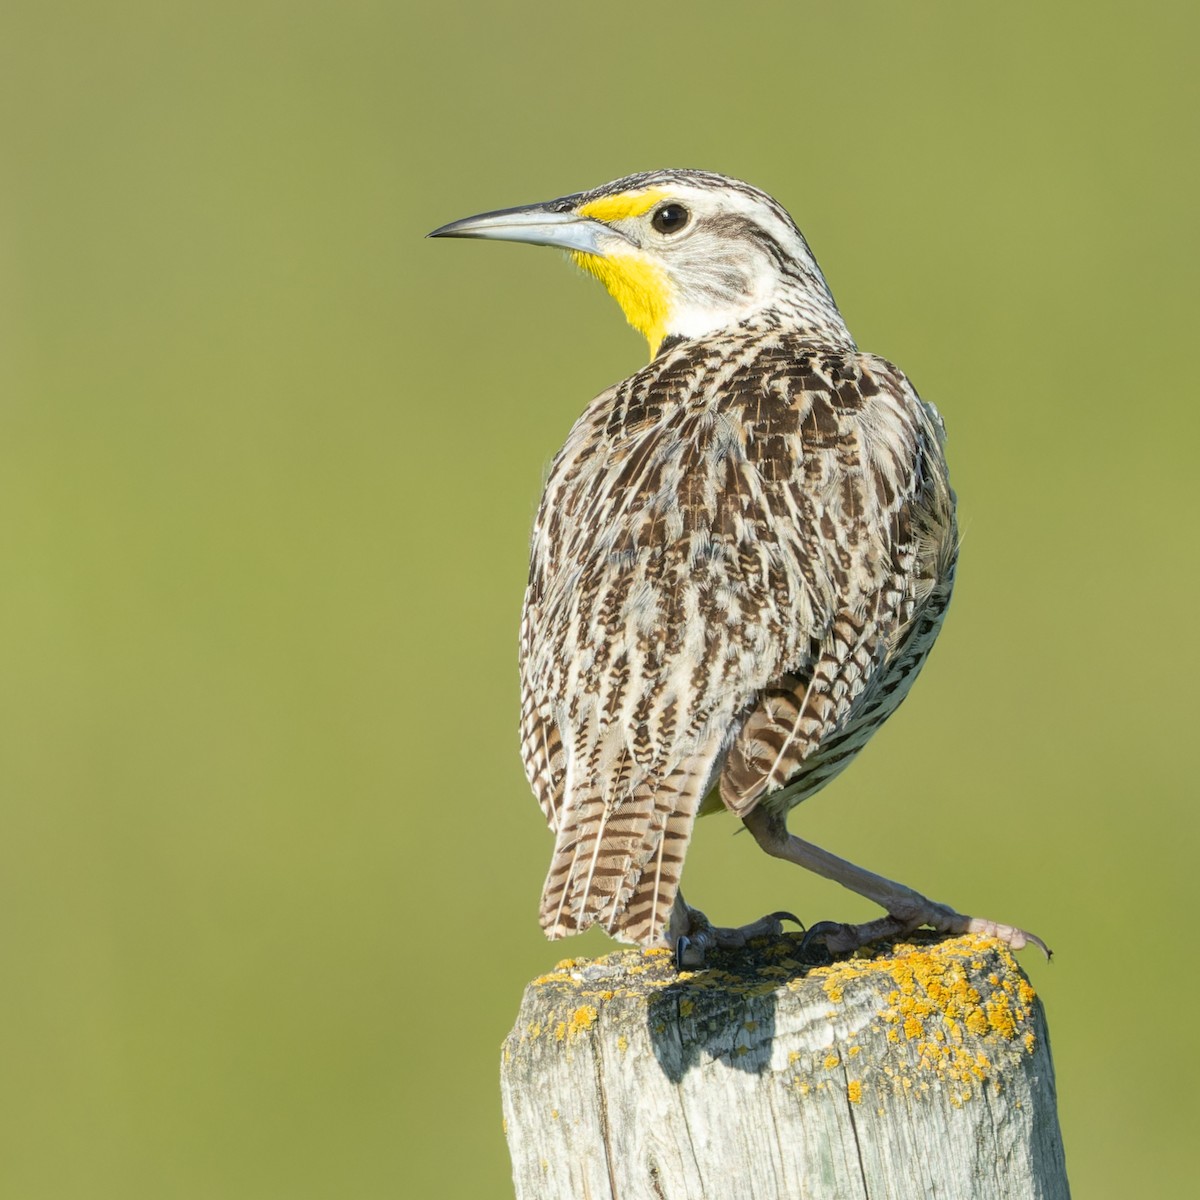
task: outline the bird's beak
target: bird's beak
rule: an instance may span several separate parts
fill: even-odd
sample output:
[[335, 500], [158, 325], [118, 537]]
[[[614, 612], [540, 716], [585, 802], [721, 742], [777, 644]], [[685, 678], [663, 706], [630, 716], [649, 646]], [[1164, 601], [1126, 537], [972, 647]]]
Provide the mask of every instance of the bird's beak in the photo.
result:
[[602, 245], [605, 240], [611, 241], [615, 231], [602, 222], [567, 211], [556, 211], [561, 200], [547, 204], [538, 204], [484, 213], [449, 223], [429, 233], [427, 237], [450, 237], [513, 241], [602, 256], [604, 252]]

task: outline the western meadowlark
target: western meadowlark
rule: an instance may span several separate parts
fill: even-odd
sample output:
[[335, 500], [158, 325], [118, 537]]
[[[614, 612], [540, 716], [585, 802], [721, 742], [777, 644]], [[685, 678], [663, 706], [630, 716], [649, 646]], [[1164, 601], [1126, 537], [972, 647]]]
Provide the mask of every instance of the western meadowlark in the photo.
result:
[[892, 363], [858, 351], [804, 236], [776, 200], [744, 182], [700, 171], [660, 169], [540, 204], [490, 212], [444, 225], [429, 236], [507, 240], [557, 247], [603, 283], [650, 345], [651, 363], [591, 401], [553, 463], [533, 531], [530, 573], [521, 624], [522, 753], [528, 778], [557, 840], [540, 907], [543, 930], [553, 939], [599, 923], [620, 940], [673, 946], [682, 965], [699, 963], [708, 945], [739, 946], [752, 934], [779, 931], [782, 912], [740, 929], [715, 928], [678, 893], [682, 865], [697, 811], [725, 807], [740, 817], [764, 850], [830, 878], [881, 905], [888, 915], [859, 927], [824, 921], [809, 933], [834, 953], [928, 925], [939, 931], [992, 933], [1017, 948], [1037, 938], [1013, 927], [965, 916], [788, 834], [787, 812], [839, 774], [904, 698], [933, 645], [951, 595], [958, 541], [939, 416]]

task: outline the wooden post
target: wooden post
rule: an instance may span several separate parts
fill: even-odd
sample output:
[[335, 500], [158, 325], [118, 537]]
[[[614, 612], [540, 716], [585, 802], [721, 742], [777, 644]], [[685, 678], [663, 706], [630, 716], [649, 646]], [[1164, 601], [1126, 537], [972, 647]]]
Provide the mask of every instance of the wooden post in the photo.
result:
[[714, 954], [706, 970], [677, 974], [667, 952], [622, 951], [597, 960], [568, 960], [527, 987], [515, 1027], [504, 1044], [501, 1066], [504, 1114], [518, 1200], [833, 1200], [944, 1197], [948, 1200], [1065, 1199], [1069, 1196], [1044, 1011], [1013, 955], [993, 939], [918, 940], [820, 968], [802, 965], [798, 938], [788, 935], [733, 954]]

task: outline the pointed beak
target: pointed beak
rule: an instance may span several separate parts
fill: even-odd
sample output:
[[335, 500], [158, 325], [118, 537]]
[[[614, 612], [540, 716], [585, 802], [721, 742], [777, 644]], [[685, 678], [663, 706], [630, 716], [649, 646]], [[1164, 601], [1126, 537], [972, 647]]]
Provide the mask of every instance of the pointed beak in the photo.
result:
[[611, 227], [593, 219], [581, 216], [569, 211], [555, 211], [563, 202], [557, 201], [549, 204], [539, 204], [484, 213], [449, 223], [429, 233], [428, 237], [450, 237], [509, 241], [548, 246], [564, 250], [603, 255], [602, 244], [620, 236]]

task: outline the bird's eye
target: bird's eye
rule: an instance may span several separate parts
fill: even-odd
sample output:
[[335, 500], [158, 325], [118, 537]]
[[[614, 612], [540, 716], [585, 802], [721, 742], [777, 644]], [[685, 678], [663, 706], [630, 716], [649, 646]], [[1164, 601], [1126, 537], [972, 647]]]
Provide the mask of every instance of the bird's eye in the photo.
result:
[[689, 220], [690, 214], [688, 209], [678, 203], [668, 203], [657, 209], [652, 218], [651, 223], [654, 229], [663, 234], [673, 234], [685, 227]]

